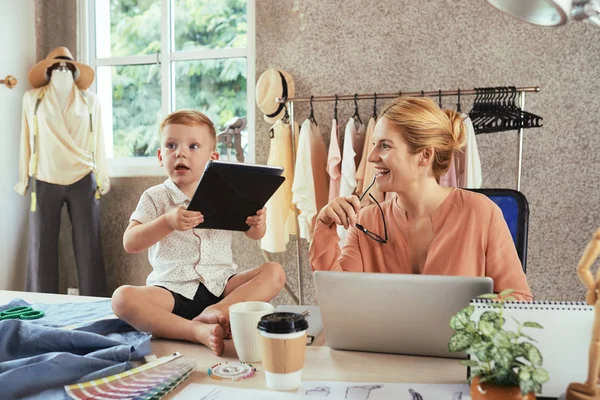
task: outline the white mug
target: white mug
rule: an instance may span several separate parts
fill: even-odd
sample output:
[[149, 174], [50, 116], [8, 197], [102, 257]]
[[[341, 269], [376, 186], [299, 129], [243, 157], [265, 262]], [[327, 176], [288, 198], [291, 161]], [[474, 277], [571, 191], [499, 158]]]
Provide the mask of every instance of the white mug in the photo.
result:
[[230, 325], [235, 348], [239, 359], [243, 362], [261, 362], [261, 351], [258, 331], [257, 326], [262, 316], [273, 313], [275, 308], [269, 303], [255, 301], [251, 301], [234, 304], [229, 307]]

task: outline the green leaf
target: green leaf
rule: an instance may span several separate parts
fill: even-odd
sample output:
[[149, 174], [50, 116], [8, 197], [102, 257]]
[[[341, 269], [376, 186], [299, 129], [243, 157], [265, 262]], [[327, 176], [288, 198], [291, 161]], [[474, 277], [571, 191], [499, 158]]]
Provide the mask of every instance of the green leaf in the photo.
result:
[[510, 369], [513, 361], [514, 357], [511, 351], [506, 348], [501, 348], [495, 347], [490, 350], [493, 359], [497, 365], [496, 368], [499, 366], [505, 369]]
[[473, 341], [473, 335], [469, 333], [457, 332], [450, 337], [448, 344], [448, 348], [450, 352], [459, 352], [468, 349]]
[[470, 351], [471, 349], [471, 354], [472, 354], [479, 360], [483, 362], [488, 362], [492, 360], [489, 350], [491, 346], [491, 342], [480, 342], [472, 345]]
[[478, 326], [478, 327], [482, 334], [486, 337], [491, 337], [496, 331], [496, 329], [494, 325], [490, 321], [480, 320]]
[[506, 335], [512, 340], [515, 340], [519, 338], [517, 337], [519, 337], [517, 333], [510, 331], [506, 332], [505, 330]]
[[497, 365], [496, 365], [493, 372], [491, 376], [491, 381], [495, 384], [501, 386], [517, 386], [519, 383], [518, 375], [513, 371], [509, 368], [503, 368]]
[[543, 325], [542, 327], [539, 323], [533, 322], [526, 322], [523, 324], [525, 327], [534, 328], [543, 329]]
[[499, 318], [499, 314], [498, 312], [490, 311], [486, 311], [480, 315], [480, 321], [494, 321]]
[[477, 329], [477, 326], [475, 322], [473, 321], [469, 321], [468, 325], [466, 326], [465, 331], [473, 334], [476, 333]]
[[[501, 317], [503, 318], [497, 318], [493, 323], [495, 328], [498, 330], [502, 329], [503, 326], [505, 322], [505, 318]], [[513, 333], [511, 332], [506, 332], [509, 333]]]
[[478, 298], [489, 299], [497, 299], [499, 295], [492, 293], [488, 294], [483, 294], [479, 296], [478, 297]]
[[528, 350], [528, 354], [527, 358], [531, 363], [534, 366], [538, 367], [542, 365], [543, 359], [541, 352], [534, 346], [532, 345]]
[[501, 297], [504, 297], [509, 295], [513, 293], [516, 290], [512, 289], [506, 289], [499, 293], [500, 298]]
[[536, 382], [540, 384], [542, 384], [546, 382], [550, 379], [548, 372], [543, 368], [537, 368], [533, 371], [532, 375], [532, 379]]
[[536, 340], [530, 336], [521, 332], [519, 335], [522, 337], [527, 339], [535, 343], [537, 343], [537, 340]]
[[453, 330], [458, 331], [464, 330], [468, 324], [470, 320], [470, 318], [474, 311], [474, 306], [468, 306], [460, 311], [454, 316], [450, 319], [450, 326]]
[[529, 368], [522, 368], [520, 372], [519, 373], [519, 377], [520, 381], [527, 381], [531, 379], [531, 372]]
[[512, 344], [508, 335], [507, 332], [499, 331], [500, 332], [496, 332], [492, 338], [492, 341], [493, 345], [499, 348], [510, 348]]
[[515, 353], [517, 357], [523, 357], [528, 360], [528, 353], [529, 349], [534, 346], [530, 343], [526, 342], [520, 342], [522, 343], [518, 343], [515, 349]]
[[522, 394], [525, 395], [532, 392], [536, 393], [536, 391], [537, 385], [535, 381], [531, 380], [521, 380], [519, 383], [520, 389]]
[[480, 363], [476, 360], [462, 360], [458, 362], [461, 364], [470, 367], [478, 367]]

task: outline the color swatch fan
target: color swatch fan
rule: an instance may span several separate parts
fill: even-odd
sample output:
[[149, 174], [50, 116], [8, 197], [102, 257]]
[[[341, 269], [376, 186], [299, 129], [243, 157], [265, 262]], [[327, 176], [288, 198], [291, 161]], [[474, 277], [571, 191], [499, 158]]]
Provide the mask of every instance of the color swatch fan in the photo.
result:
[[160, 399], [175, 388], [191, 374], [195, 367], [195, 361], [181, 357], [181, 353], [176, 353], [171, 356], [167, 356], [128, 371], [93, 381], [65, 386], [66, 392], [71, 399]]

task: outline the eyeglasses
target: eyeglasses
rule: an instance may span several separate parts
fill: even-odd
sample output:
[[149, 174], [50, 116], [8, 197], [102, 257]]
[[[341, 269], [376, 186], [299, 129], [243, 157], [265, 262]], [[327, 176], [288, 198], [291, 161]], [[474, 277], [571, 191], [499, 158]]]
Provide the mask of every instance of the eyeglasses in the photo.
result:
[[[384, 231], [384, 238], [375, 233], [370, 231], [365, 228], [360, 224], [356, 223], [355, 226], [361, 231], [367, 235], [368, 237], [377, 242], [384, 244], [388, 242], [388, 237], [386, 221], [384, 217], [383, 211], [378, 201], [369, 192], [369, 196], [375, 203], [380, 211], [383, 223]], [[359, 201], [361, 201], [375, 183], [377, 177], [374, 177], [371, 183], [365, 190], [361, 196], [359, 197]]]

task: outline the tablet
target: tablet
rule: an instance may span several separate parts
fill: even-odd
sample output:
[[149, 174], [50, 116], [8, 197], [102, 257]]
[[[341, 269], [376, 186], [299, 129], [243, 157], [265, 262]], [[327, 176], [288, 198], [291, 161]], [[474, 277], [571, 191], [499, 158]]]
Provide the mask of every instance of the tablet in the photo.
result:
[[237, 231], [246, 231], [250, 228], [246, 223], [247, 217], [254, 215], [261, 209], [286, 179], [282, 176], [283, 168], [277, 167], [210, 160], [207, 164], [203, 175], [187, 209], [201, 212], [204, 217], [204, 222], [198, 225], [196, 229], [217, 229]]

